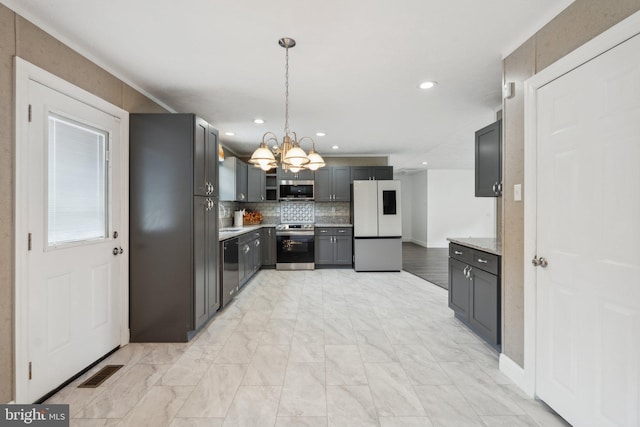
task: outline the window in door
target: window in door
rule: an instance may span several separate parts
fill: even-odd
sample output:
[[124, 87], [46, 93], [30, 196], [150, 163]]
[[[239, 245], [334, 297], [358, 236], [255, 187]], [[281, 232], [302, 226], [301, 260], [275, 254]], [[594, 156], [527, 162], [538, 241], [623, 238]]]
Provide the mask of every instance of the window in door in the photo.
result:
[[48, 120], [47, 209], [48, 248], [74, 243], [104, 240], [108, 234], [108, 148], [109, 140], [107, 132], [50, 112]]

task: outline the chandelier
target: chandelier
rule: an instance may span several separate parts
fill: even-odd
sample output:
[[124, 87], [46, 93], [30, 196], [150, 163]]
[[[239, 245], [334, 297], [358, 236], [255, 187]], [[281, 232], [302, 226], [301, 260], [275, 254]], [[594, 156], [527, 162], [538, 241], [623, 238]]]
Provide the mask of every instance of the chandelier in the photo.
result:
[[[271, 132], [267, 132], [263, 135], [262, 140], [259, 146], [253, 153], [249, 161], [253, 165], [260, 168], [265, 171], [279, 166], [275, 156], [278, 156], [283, 169], [296, 173], [303, 169], [316, 170], [325, 166], [324, 159], [315, 151], [315, 141], [309, 137], [298, 138], [295, 132], [289, 130], [289, 49], [294, 47], [296, 43], [294, 39], [286, 37], [279, 40], [279, 45], [285, 49], [285, 112], [284, 135], [281, 143], [279, 143], [277, 135]], [[306, 140], [311, 141], [312, 147], [307, 155], [299, 144]], [[269, 146], [270, 142], [274, 144], [271, 149]]]

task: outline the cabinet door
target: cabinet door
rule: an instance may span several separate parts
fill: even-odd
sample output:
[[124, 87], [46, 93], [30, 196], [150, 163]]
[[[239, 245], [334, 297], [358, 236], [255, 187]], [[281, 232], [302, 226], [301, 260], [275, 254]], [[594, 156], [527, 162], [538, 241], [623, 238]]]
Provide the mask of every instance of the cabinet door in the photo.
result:
[[211, 207], [207, 207], [206, 242], [207, 249], [206, 264], [206, 297], [208, 306], [207, 309], [207, 318], [211, 317], [220, 307], [220, 293], [218, 252], [219, 245], [217, 229], [218, 225], [218, 204], [211, 198]]
[[357, 167], [353, 166], [349, 169], [351, 169], [351, 177], [350, 181], [359, 180], [369, 180], [373, 178], [372, 169], [371, 167], [363, 166], [359, 166]]
[[208, 195], [214, 199], [218, 197], [218, 170], [219, 166], [218, 155], [218, 131], [209, 124], [208, 129], [207, 138], [205, 147], [206, 169], [205, 174], [206, 180], [210, 185], [210, 191]]
[[252, 202], [260, 202], [264, 201], [265, 183], [265, 172], [258, 168], [251, 166], [247, 166], [247, 201]]
[[339, 265], [348, 265], [352, 264], [352, 236], [334, 236], [334, 264]]
[[333, 169], [329, 167], [319, 169], [320, 170], [316, 171], [315, 176], [314, 197], [315, 201], [331, 201], [333, 193]]
[[272, 227], [262, 228], [262, 242], [261, 246], [262, 266], [275, 266], [276, 262], [276, 256], [275, 258], [276, 248], [276, 243], [275, 228]]
[[[333, 201], [351, 201], [351, 187], [350, 183], [351, 179], [351, 168], [347, 166], [345, 167], [334, 167], [332, 181], [333, 179], [333, 195], [334, 193]], [[316, 175], [317, 175], [319, 171], [316, 171]]]
[[316, 235], [314, 241], [315, 263], [319, 265], [326, 265], [333, 264], [334, 260], [333, 259], [334, 248], [333, 247], [333, 236], [320, 236]]
[[298, 180], [314, 180], [315, 173], [311, 170], [307, 169], [303, 169], [296, 174]]
[[207, 320], [208, 302], [206, 297], [207, 291], [207, 267], [208, 263], [207, 258], [207, 225], [208, 219], [207, 202], [205, 197], [195, 197], [193, 209], [194, 214], [193, 231], [194, 252], [193, 279], [193, 329], [197, 329]]
[[247, 201], [247, 195], [248, 184], [247, 179], [248, 169], [247, 164], [239, 160], [236, 160], [236, 201]]
[[373, 168], [373, 178], [377, 180], [393, 180], [393, 167], [391, 166], [379, 166], [381, 167], [377, 167]]
[[475, 137], [475, 197], [498, 197], [500, 193], [497, 189], [498, 184], [501, 184], [501, 121], [499, 120], [494, 123], [476, 132]]
[[209, 138], [209, 127], [208, 123], [201, 119], [196, 117], [194, 125], [194, 134], [193, 147], [194, 155], [193, 162], [194, 184], [194, 195], [203, 196], [207, 196], [208, 189], [207, 180], [207, 142]]
[[470, 282], [470, 280], [464, 276], [464, 271], [468, 264], [466, 264], [454, 259], [449, 258], [449, 288], [448, 292], [449, 300], [449, 307], [455, 311], [458, 316], [465, 320], [469, 319]]
[[501, 334], [500, 331], [500, 288], [497, 276], [473, 267], [471, 271], [471, 294], [469, 316], [469, 322], [476, 332], [492, 344], [496, 345], [500, 343]]

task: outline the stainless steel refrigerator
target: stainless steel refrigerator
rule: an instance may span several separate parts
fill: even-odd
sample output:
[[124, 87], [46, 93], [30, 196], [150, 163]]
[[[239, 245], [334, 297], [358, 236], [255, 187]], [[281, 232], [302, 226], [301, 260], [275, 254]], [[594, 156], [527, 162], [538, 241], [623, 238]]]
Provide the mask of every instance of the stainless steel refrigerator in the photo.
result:
[[354, 270], [359, 271], [400, 271], [402, 267], [402, 241], [401, 188], [400, 181], [388, 180], [354, 180], [353, 185], [353, 213], [354, 235]]

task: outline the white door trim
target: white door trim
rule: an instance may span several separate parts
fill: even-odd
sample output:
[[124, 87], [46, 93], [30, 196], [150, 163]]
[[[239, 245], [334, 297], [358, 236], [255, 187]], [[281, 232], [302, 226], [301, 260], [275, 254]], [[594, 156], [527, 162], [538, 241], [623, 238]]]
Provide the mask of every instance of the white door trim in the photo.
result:
[[[120, 108], [16, 56], [14, 64], [15, 86], [15, 169], [14, 173], [15, 185], [15, 208], [14, 212], [15, 224], [15, 278], [14, 299], [15, 321], [15, 382], [14, 401], [20, 403], [32, 403], [26, 401], [28, 377], [28, 309], [28, 302], [26, 288], [28, 282], [27, 245], [28, 226], [27, 221], [28, 204], [27, 185], [28, 163], [27, 165], [29, 82], [35, 81], [113, 116], [121, 120], [120, 134], [121, 148], [121, 192], [122, 196], [121, 211], [121, 229], [122, 246], [128, 249], [129, 241], [129, 174], [129, 114]], [[128, 297], [129, 293], [128, 250], [122, 254], [122, 264], [120, 282], [121, 319], [120, 346], [129, 343]]]
[[632, 15], [591, 40], [527, 80], [524, 85], [525, 105], [524, 119], [525, 129], [524, 154], [525, 190], [524, 195], [524, 335], [524, 375], [512, 379], [528, 394], [532, 396], [536, 394], [535, 370], [536, 366], [536, 311], [537, 307], [536, 294], [536, 268], [532, 266], [531, 261], [536, 254], [536, 233], [537, 195], [536, 183], [537, 179], [537, 137], [536, 133], [537, 123], [537, 90], [547, 84], [640, 33], [640, 11]]

